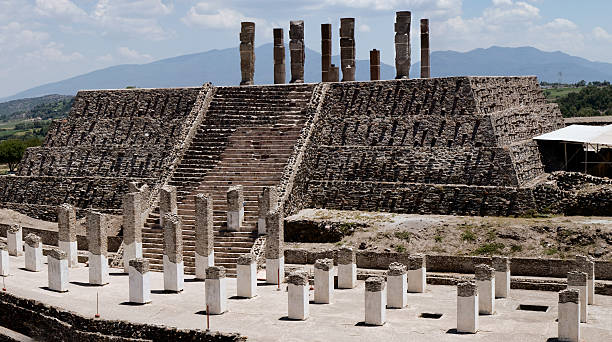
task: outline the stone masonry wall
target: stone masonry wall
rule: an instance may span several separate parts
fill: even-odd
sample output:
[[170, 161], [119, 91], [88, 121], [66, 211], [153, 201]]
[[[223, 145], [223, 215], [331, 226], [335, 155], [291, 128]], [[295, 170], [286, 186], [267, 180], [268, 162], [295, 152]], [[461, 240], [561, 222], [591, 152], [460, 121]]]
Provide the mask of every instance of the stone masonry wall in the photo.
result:
[[[313, 135], [306, 149], [300, 170], [296, 176], [293, 191], [288, 197], [292, 206], [286, 209], [287, 214], [305, 207], [318, 207], [353, 210], [375, 210], [399, 212], [482, 215], [510, 215], [520, 213], [534, 207], [532, 191], [516, 188], [543, 173], [536, 145], [532, 144], [530, 138], [537, 133], [553, 130], [557, 124], [558, 109], [553, 105], [547, 105], [535, 77], [454, 77], [450, 78], [340, 83], [330, 84], [313, 131]], [[520, 121], [533, 125], [534, 121], [543, 123], [535, 128], [512, 127]]]

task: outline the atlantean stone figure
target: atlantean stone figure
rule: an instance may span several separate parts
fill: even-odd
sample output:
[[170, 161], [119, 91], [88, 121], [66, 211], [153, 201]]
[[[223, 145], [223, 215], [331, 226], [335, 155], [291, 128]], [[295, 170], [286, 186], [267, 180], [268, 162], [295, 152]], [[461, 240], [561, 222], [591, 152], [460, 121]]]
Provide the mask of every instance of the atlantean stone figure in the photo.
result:
[[340, 35], [340, 51], [342, 75], [342, 81], [355, 81], [355, 43], [354, 34], [355, 18], [341, 18]]
[[290, 45], [289, 43], [291, 62], [291, 83], [304, 83], [304, 66], [305, 56], [304, 33], [304, 23], [301, 19], [297, 21], [291, 21], [289, 34], [290, 38]]
[[430, 51], [429, 28], [429, 19], [421, 19], [420, 23], [421, 39], [421, 78], [430, 78]]
[[240, 85], [252, 85], [254, 81], [255, 55], [254, 50], [255, 28], [255, 22], [241, 22], [240, 43], [241, 72], [242, 78]]
[[409, 74], [411, 63], [410, 33], [411, 23], [411, 11], [401, 11], [396, 13], [395, 32], [395, 48], [396, 54], [395, 58], [396, 70], [396, 79], [405, 79], [409, 78]]
[[329, 82], [330, 80], [329, 74], [331, 66], [332, 50], [332, 29], [331, 24], [321, 24], [321, 40], [322, 62], [322, 82]]
[[374, 49], [370, 51], [370, 80], [374, 81], [379, 80], [380, 80], [380, 51], [376, 49]]
[[274, 71], [274, 84], [284, 84], [286, 81], [285, 56], [284, 33], [283, 28], [274, 28], [273, 31], [274, 44], [273, 47]]

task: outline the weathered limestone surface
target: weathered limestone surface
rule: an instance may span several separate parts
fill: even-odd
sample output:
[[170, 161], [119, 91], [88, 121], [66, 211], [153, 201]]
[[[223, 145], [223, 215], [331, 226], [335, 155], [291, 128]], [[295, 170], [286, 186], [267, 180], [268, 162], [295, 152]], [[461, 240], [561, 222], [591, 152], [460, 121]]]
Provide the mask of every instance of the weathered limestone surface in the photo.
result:
[[409, 74], [411, 65], [411, 48], [410, 41], [411, 19], [411, 12], [407, 11], [396, 12], [395, 33], [395, 50], [396, 54], [395, 58], [396, 72], [396, 78], [399, 79], [409, 78]]
[[282, 210], [278, 209], [278, 210], [269, 213], [266, 218], [266, 224], [268, 231], [268, 236], [266, 239], [266, 248], [265, 253], [266, 259], [277, 259], [285, 256], [283, 255], [284, 241], [284, 226], [282, 214]]
[[284, 84], [286, 81], [285, 56], [284, 33], [283, 28], [274, 28], [273, 31], [274, 43], [273, 48], [274, 70], [274, 84]]
[[255, 30], [255, 22], [241, 22], [240, 43], [240, 53], [241, 63], [240, 63], [242, 79], [240, 85], [252, 85], [254, 82], [255, 56], [254, 50]]
[[164, 254], [168, 259], [171, 262], [175, 264], [181, 263], [183, 260], [183, 248], [182, 225], [181, 219], [178, 215], [174, 214], [167, 214], [164, 218], [165, 225], [164, 226]]
[[340, 33], [340, 53], [342, 73], [342, 81], [355, 81], [355, 40], [354, 36], [355, 18], [341, 18]]
[[304, 43], [304, 20], [290, 21], [290, 32], [289, 30], [290, 41], [289, 45], [291, 61], [291, 83], [303, 83], [304, 81], [305, 46]]
[[123, 232], [124, 244], [129, 245], [135, 243], [142, 243], [142, 230], [144, 223], [142, 213], [142, 195], [139, 191], [135, 193], [129, 193], [124, 196], [123, 207]]
[[196, 213], [195, 226], [195, 232], [196, 238], [195, 247], [196, 253], [202, 256], [209, 256], [214, 250], [214, 240], [213, 217], [213, 197], [209, 194], [199, 194], [195, 196]]
[[421, 78], [430, 78], [430, 52], [429, 29], [429, 19], [421, 19], [420, 23], [421, 45], [421, 58], [420, 62], [421, 66]]

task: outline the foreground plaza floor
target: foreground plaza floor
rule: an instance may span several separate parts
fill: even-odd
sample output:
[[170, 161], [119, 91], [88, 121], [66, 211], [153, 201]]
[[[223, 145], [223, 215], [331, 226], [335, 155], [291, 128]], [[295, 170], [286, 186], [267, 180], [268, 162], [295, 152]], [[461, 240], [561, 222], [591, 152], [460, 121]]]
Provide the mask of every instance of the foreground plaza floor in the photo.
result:
[[[260, 284], [257, 289], [259, 296], [252, 299], [240, 299], [230, 298], [228, 302], [229, 312], [222, 315], [210, 317], [211, 330], [240, 333], [255, 341], [479, 341], [553, 341], [557, 334], [557, 310], [558, 294], [554, 292], [511, 290], [511, 298], [496, 300], [496, 314], [492, 316], [480, 316], [480, 331], [475, 335], [460, 335], [453, 332], [456, 325], [456, 288], [452, 286], [430, 286], [425, 294], [408, 294], [408, 308], [387, 310], [387, 323], [381, 327], [364, 326], [364, 282], [360, 281], [354, 290], [334, 290], [334, 304], [310, 304], [310, 318], [306, 321], [287, 321], [287, 299], [286, 284], [282, 284], [280, 293], [276, 287]], [[96, 294], [99, 293], [101, 319], [120, 320], [190, 329], [202, 329], [206, 327], [204, 282], [192, 281], [193, 276], [186, 276], [185, 291], [179, 294], [168, 294], [163, 292], [163, 273], [151, 272], [152, 303], [144, 306], [128, 305], [128, 276], [121, 274], [119, 269], [111, 269], [111, 281], [109, 285], [98, 287], [88, 286], [88, 268], [83, 265], [79, 268], [70, 270], [69, 293], [58, 293], [47, 290], [47, 267], [41, 272], [34, 273], [23, 269], [24, 257], [11, 257], [11, 275], [5, 279], [8, 292], [20, 297], [33, 299], [92, 318], [96, 311]], [[596, 305], [589, 306], [589, 323], [580, 325], [584, 341], [612, 341], [612, 297], [596, 295]], [[543, 305], [549, 306], [548, 312], [517, 311], [518, 304]], [[236, 280], [228, 277], [228, 297], [236, 294]], [[440, 319], [420, 318], [421, 313], [443, 313]], [[311, 301], [315, 294], [310, 290]]]

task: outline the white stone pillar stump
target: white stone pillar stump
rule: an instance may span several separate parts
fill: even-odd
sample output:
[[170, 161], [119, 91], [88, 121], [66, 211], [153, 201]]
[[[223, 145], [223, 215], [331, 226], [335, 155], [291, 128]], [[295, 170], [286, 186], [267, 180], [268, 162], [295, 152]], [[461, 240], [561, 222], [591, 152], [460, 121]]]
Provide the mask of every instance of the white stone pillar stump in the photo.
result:
[[558, 311], [558, 340], [566, 342], [580, 342], [580, 297], [579, 291], [575, 289], [567, 289], [559, 292]]
[[479, 306], [479, 313], [485, 315], [490, 315], [494, 314], [495, 310], [495, 271], [492, 267], [485, 264], [482, 264], [475, 266], [475, 272], [476, 284], [478, 288]]
[[10, 263], [9, 255], [8, 250], [6, 244], [2, 243], [0, 243], [0, 276], [1, 276], [5, 277], [9, 275]]
[[588, 309], [588, 277], [586, 273], [577, 271], [571, 271], [573, 272], [568, 272], [567, 277], [568, 289], [574, 289], [579, 291], [580, 301], [580, 323], [587, 323], [587, 319], [588, 315], [587, 311]]
[[587, 273], [587, 284], [588, 300], [588, 304], [590, 305], [594, 304], [595, 294], [595, 274], [594, 263], [591, 259], [586, 256], [576, 255], [577, 270]]
[[479, 328], [479, 309], [478, 288], [473, 282], [462, 282], [457, 285], [457, 332], [462, 333], [476, 333]]
[[89, 283], [92, 285], [105, 285], [109, 283], [109, 270], [107, 257], [108, 243], [107, 233], [109, 229], [110, 223], [108, 216], [91, 210], [87, 215], [87, 232], [89, 255], [88, 259], [89, 273]]
[[129, 302], [137, 304], [146, 304], [151, 302], [150, 274], [149, 269], [150, 265], [148, 259], [138, 258], [129, 261], [129, 268], [128, 272], [129, 276]]
[[172, 292], [181, 292], [184, 288], [184, 272], [183, 251], [182, 222], [180, 217], [176, 214], [166, 214], [163, 219], [164, 225], [164, 253], [163, 257], [164, 283], [164, 290]]
[[407, 266], [408, 292], [420, 293], [424, 293], [426, 289], [426, 257], [421, 254], [417, 254], [409, 256], [409, 262]]
[[375, 325], [380, 326], [385, 324], [386, 318], [386, 314], [387, 292], [385, 280], [381, 277], [369, 277], [365, 283], [365, 324], [370, 325]]
[[356, 256], [354, 250], [351, 248], [344, 247], [339, 249], [337, 254], [338, 256], [338, 289], [351, 289], [355, 287], [357, 282], [357, 277]]
[[214, 240], [213, 217], [213, 199], [211, 194], [199, 194], [195, 196], [195, 207], [196, 211], [195, 216], [195, 255], [196, 279], [206, 279], [206, 269], [209, 267], [214, 266]]
[[250, 298], [257, 296], [257, 267], [255, 257], [251, 254], [245, 254], [238, 257], [237, 268], [237, 297]]
[[77, 236], [76, 217], [76, 212], [74, 207], [68, 204], [63, 204], [57, 207], [58, 227], [58, 248], [67, 253], [69, 267], [76, 267], [78, 263]]
[[224, 267], [213, 266], [206, 269], [205, 289], [206, 303], [208, 309], [208, 313], [212, 315], [217, 315], [222, 314], [227, 311], [226, 271]]
[[406, 266], [400, 263], [394, 262], [389, 265], [389, 269], [387, 272], [387, 308], [403, 309], [407, 304], [407, 281]]
[[25, 241], [25, 268], [30, 271], [37, 272], [42, 271], [43, 267], [43, 254], [42, 247], [41, 238], [34, 234], [31, 233], [26, 236]]
[[495, 294], [496, 298], [506, 298], [509, 296], [511, 280], [510, 266], [510, 262], [508, 257], [494, 257], [492, 260], [492, 265], [495, 270]]
[[144, 221], [142, 213], [142, 193], [138, 192], [125, 194], [123, 201], [123, 241], [124, 245], [123, 262], [124, 272], [129, 274], [129, 262], [134, 259], [139, 259], [143, 257], [142, 246], [142, 229], [144, 226]]
[[244, 200], [243, 189], [242, 185], [237, 185], [229, 188], [227, 192], [227, 231], [240, 231], [244, 218]]
[[7, 231], [7, 237], [8, 251], [9, 255], [14, 256], [20, 256], [24, 254], [23, 240], [22, 231], [22, 227], [18, 225], [11, 225]]
[[283, 250], [284, 242], [284, 226], [282, 213], [282, 209], [278, 208], [276, 211], [268, 213], [266, 217], [266, 223], [268, 235], [266, 239], [266, 248], [265, 252], [266, 260], [266, 282], [269, 284], [275, 284], [277, 285], [283, 282], [284, 278], [284, 254]]
[[303, 272], [294, 272], [288, 275], [288, 318], [294, 320], [306, 320], [309, 316], [309, 282], [307, 273]]
[[318, 304], [329, 304], [333, 302], [334, 279], [334, 274], [335, 272], [333, 259], [317, 259], [314, 265], [314, 302]]
[[278, 197], [277, 188], [273, 186], [268, 187], [264, 187], [264, 188], [258, 199], [258, 234], [262, 235], [267, 233], [266, 224], [266, 216], [268, 212], [275, 211], [278, 206]]
[[68, 254], [64, 251], [57, 248], [52, 248], [48, 253], [47, 257], [48, 267], [48, 285], [49, 289], [54, 291], [61, 292], [68, 292], [69, 265]]

